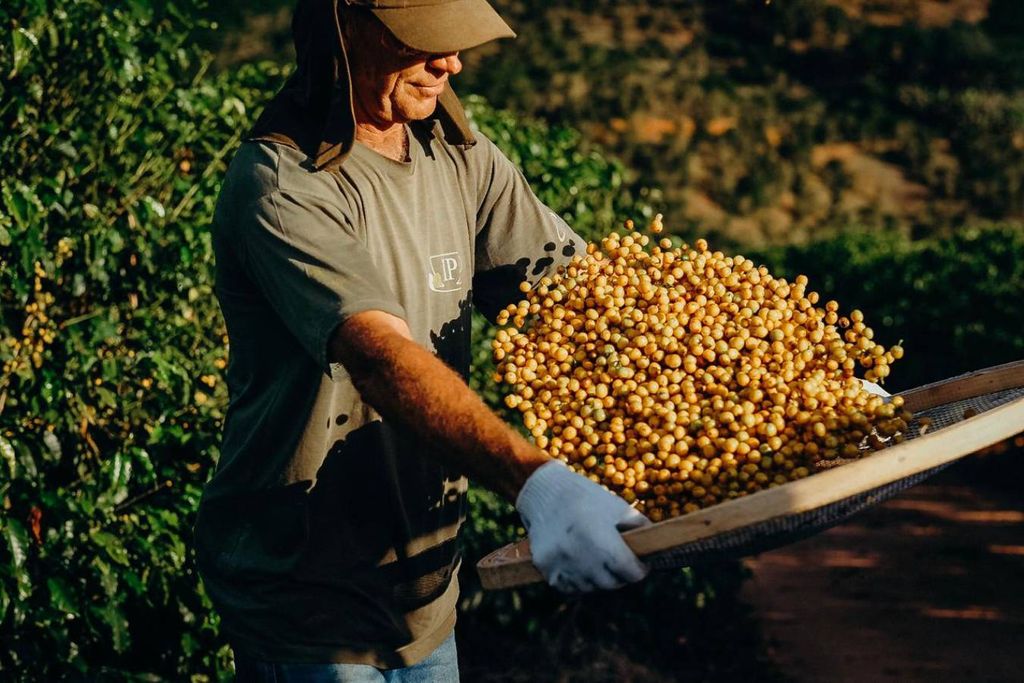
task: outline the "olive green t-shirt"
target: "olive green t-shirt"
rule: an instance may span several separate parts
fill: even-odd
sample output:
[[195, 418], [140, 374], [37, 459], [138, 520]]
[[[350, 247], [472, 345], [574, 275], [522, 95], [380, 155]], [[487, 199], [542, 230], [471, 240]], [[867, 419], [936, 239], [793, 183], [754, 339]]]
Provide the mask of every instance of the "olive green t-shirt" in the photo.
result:
[[447, 144], [434, 124], [411, 124], [409, 161], [397, 163], [357, 143], [338, 173], [308, 171], [302, 152], [265, 142], [245, 142], [232, 160], [216, 209], [213, 236], [217, 262], [216, 293], [226, 321], [230, 346], [227, 373], [230, 397], [219, 464], [203, 495], [197, 527], [198, 557], [204, 581], [232, 645], [249, 656], [276, 661], [336, 661], [399, 668], [424, 658], [451, 633], [455, 618], [459, 556], [455, 538], [464, 515], [465, 477], [442, 466], [433, 452], [442, 446], [415, 440], [403, 426], [385, 420], [360, 398], [343, 367], [327, 356], [333, 330], [350, 315], [373, 308], [404, 318], [415, 338], [465, 377], [469, 373], [471, 313], [474, 304], [490, 317], [517, 298], [521, 280], [537, 281], [585, 246], [566, 224], [533, 195], [522, 175], [487, 138], [467, 150]]

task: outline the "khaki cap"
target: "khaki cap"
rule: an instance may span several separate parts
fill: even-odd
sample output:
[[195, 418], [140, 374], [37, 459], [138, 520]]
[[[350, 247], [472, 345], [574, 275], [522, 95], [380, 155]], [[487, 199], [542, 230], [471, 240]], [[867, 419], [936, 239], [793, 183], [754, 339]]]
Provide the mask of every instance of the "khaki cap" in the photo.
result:
[[486, 0], [345, 0], [346, 4], [367, 8], [383, 23], [400, 42], [412, 49], [433, 54], [446, 54], [468, 49], [499, 38], [510, 38], [516, 35]]

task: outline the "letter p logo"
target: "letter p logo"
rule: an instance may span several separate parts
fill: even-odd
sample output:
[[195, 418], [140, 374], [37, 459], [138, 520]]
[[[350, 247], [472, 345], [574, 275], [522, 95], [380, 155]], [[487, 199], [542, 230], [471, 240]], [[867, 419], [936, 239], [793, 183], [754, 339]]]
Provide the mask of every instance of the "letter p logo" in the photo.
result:
[[457, 252], [450, 252], [430, 257], [429, 285], [431, 290], [437, 292], [448, 292], [461, 290], [462, 280], [462, 269], [461, 258]]

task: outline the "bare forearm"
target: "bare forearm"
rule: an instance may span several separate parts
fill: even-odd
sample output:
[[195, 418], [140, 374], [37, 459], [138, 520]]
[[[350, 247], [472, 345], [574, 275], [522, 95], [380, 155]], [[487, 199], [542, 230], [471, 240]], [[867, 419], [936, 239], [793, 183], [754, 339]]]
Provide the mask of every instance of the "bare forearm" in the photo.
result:
[[459, 376], [430, 351], [411, 340], [373, 325], [362, 325], [359, 320], [350, 320], [341, 333], [336, 333], [331, 342], [331, 359], [343, 363], [364, 400], [388, 420], [411, 430], [419, 438], [436, 446], [431, 451], [444, 460], [445, 464], [461, 471], [513, 501], [529, 474], [551, 458], [519, 435], [490, 410]]

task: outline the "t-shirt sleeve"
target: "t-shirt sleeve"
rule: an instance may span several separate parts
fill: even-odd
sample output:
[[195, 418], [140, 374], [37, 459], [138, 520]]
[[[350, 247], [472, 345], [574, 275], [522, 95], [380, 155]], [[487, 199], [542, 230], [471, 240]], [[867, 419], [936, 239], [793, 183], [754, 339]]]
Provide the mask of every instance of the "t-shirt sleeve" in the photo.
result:
[[523, 297], [518, 287], [523, 280], [529, 281], [531, 286], [570, 261], [573, 256], [585, 252], [586, 244], [567, 224], [564, 220], [541, 202], [533, 193], [523, 175], [492, 142], [479, 135], [483, 163], [480, 173], [480, 200], [478, 205], [475, 267], [473, 285], [474, 303], [483, 314], [493, 321], [501, 309]]
[[247, 220], [237, 222], [237, 237], [246, 272], [299, 343], [326, 373], [330, 374], [328, 351], [329, 338], [337, 326], [356, 313], [368, 310], [381, 310], [406, 319], [406, 313], [389, 286], [378, 273], [368, 252], [356, 234], [350, 219], [340, 209], [314, 195], [276, 191], [257, 199]]

